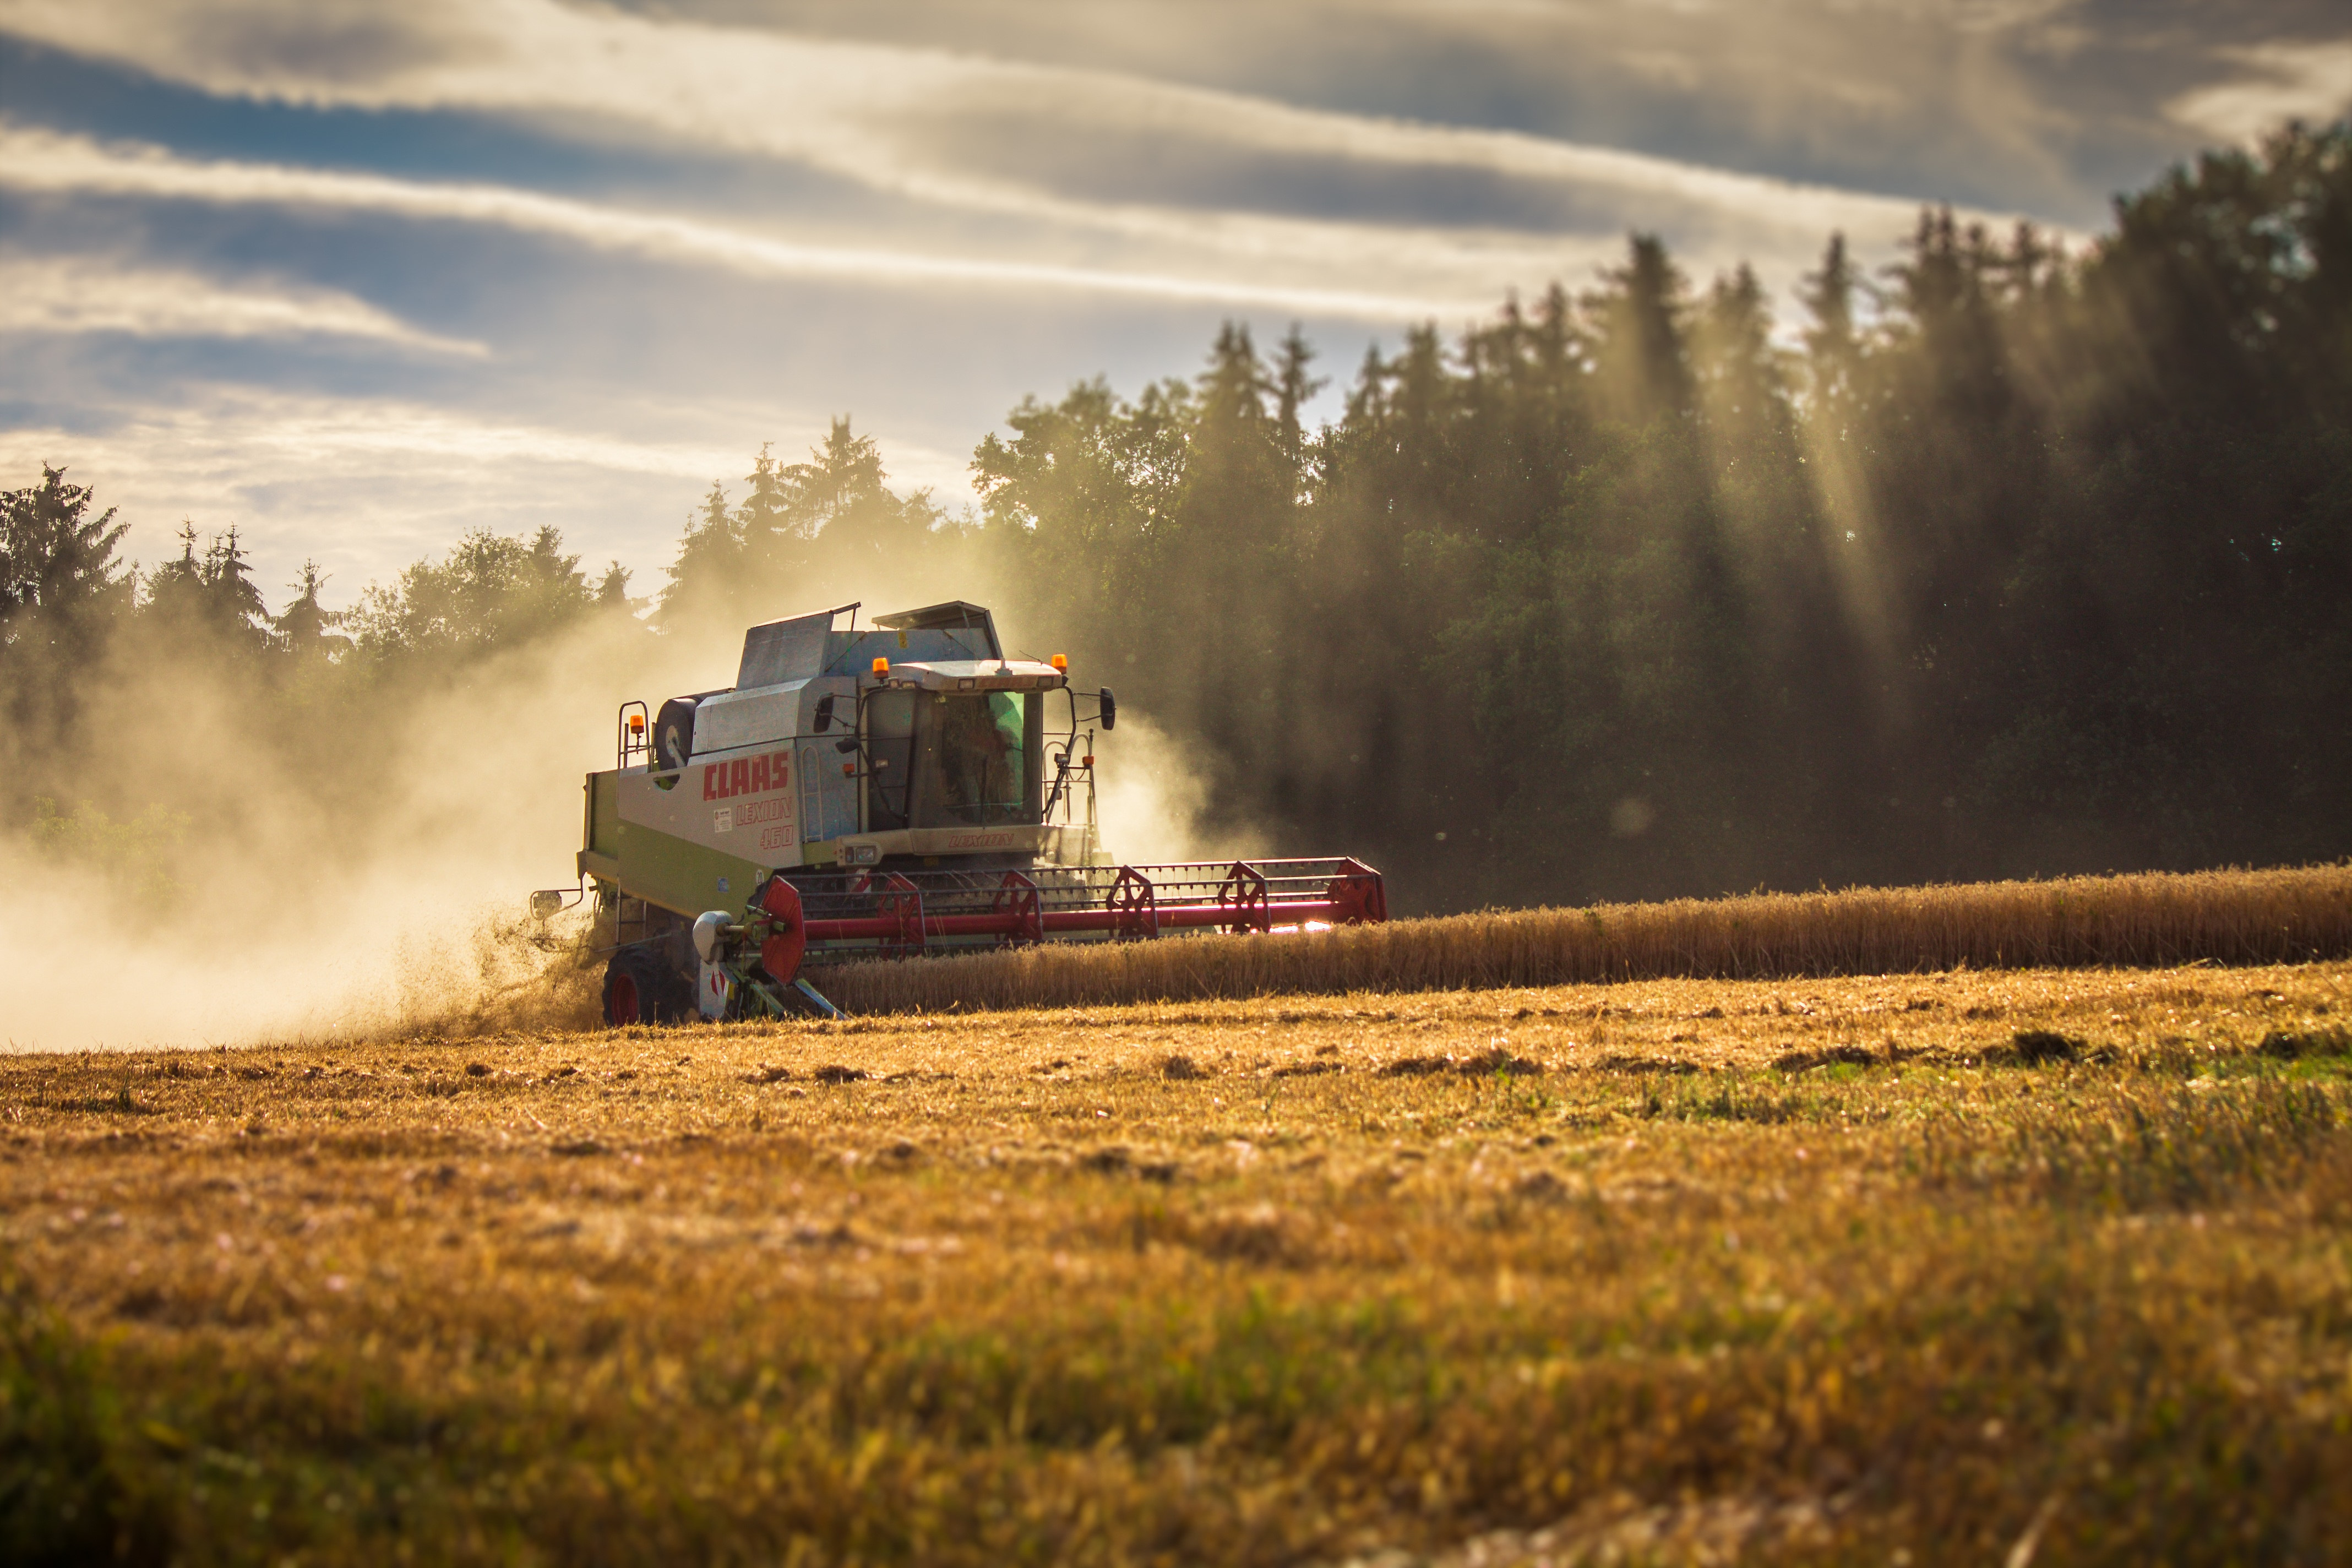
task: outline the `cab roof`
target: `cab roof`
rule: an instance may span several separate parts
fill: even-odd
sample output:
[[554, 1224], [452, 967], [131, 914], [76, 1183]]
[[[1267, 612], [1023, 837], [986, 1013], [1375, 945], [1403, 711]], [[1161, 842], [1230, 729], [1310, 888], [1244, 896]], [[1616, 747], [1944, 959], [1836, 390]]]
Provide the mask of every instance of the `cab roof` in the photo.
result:
[[917, 609], [875, 616], [874, 625], [891, 631], [977, 629], [986, 633], [989, 656], [1002, 659], [1003, 651], [993, 626], [992, 615], [987, 608], [958, 599]]

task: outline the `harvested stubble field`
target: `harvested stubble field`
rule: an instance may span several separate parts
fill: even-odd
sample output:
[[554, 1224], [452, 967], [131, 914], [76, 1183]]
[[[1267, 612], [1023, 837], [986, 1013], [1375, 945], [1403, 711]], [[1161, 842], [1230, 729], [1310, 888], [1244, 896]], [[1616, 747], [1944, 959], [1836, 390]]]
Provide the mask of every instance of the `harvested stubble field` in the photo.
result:
[[0, 1556], [11, 1561], [1106, 1563], [1481, 1564], [1654, 1560], [1915, 1563], [2342, 1561], [2352, 1554], [2351, 965], [1965, 973], [1868, 979], [1643, 984], [337, 1046], [12, 1059], [0, 1068], [0, 1222], [13, 1265], [0, 1356]]

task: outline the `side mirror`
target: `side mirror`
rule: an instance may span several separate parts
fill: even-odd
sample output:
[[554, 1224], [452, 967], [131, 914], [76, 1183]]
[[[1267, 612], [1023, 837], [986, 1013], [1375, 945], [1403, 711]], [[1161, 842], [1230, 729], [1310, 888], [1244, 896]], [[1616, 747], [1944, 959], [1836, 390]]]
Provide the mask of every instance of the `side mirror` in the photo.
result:
[[1108, 732], [1116, 729], [1117, 705], [1114, 693], [1109, 688], [1103, 688], [1098, 694], [1098, 710], [1099, 721], [1104, 731]]
[[856, 738], [852, 737], [836, 742], [836, 749], [838, 752], [845, 754], [855, 752], [858, 747], [858, 743]]
[[530, 894], [529, 903], [530, 912], [534, 919], [544, 921], [560, 912], [563, 906], [564, 895], [561, 890], [536, 890]]
[[814, 731], [821, 734], [829, 729], [833, 721], [835, 697], [829, 694], [821, 698], [814, 711]]

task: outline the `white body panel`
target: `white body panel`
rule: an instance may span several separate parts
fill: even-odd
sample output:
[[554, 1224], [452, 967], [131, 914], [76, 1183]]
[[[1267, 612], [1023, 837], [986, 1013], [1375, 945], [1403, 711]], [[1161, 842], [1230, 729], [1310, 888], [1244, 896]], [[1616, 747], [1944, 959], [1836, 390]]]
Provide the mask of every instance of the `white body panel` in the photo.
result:
[[[886, 857], [946, 857], [993, 852], [1031, 855], [1054, 863], [1085, 864], [1078, 839], [1079, 828], [1058, 825], [1017, 825], [981, 827], [962, 826], [876, 832], [839, 837], [821, 846], [812, 846], [811, 863], [818, 861], [817, 849], [824, 849], [824, 862], [847, 867], [876, 865]], [[1064, 861], [1065, 848], [1081, 855], [1080, 859]]]
[[618, 813], [623, 823], [641, 826], [769, 868], [800, 864], [803, 859], [793, 757], [789, 745], [749, 748], [713, 756], [698, 752], [691, 765], [675, 774], [656, 773], [641, 767], [623, 771], [618, 777]]
[[802, 679], [785, 683], [705, 698], [695, 710], [694, 761], [698, 763], [711, 760], [714, 754], [772, 743], [787, 746], [799, 730], [803, 691], [810, 681]]
[[1049, 690], [1066, 684], [1066, 677], [1047, 663], [1030, 660], [926, 660], [892, 663], [888, 678], [895, 684], [912, 684], [928, 692], [968, 692], [984, 690]]
[[698, 990], [698, 1005], [701, 1016], [707, 1019], [717, 1020], [723, 1018], [733, 992], [733, 980], [724, 970], [705, 961], [700, 965]]

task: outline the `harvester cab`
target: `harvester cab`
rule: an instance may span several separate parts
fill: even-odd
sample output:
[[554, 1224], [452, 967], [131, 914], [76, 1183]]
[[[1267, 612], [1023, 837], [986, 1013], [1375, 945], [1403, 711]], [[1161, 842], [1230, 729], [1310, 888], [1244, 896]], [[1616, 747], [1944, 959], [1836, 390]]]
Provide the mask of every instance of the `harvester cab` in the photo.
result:
[[1095, 736], [1116, 726], [1114, 694], [1074, 688], [1064, 656], [1043, 661], [1007, 658], [988, 609], [956, 601], [880, 617], [861, 632], [855, 604], [750, 628], [733, 686], [619, 710], [614, 769], [587, 775], [579, 886], [594, 889], [597, 943], [609, 953], [604, 1007], [610, 1024], [835, 1012], [809, 977], [826, 963], [1053, 940], [1133, 939], [1186, 928], [1268, 931], [1386, 918], [1380, 876], [1353, 860], [1117, 867], [1102, 852], [1096, 816]]

